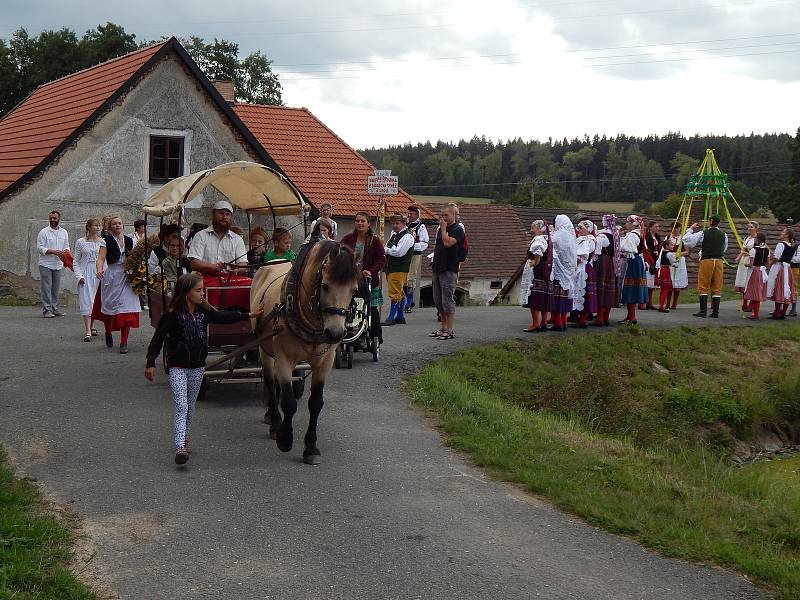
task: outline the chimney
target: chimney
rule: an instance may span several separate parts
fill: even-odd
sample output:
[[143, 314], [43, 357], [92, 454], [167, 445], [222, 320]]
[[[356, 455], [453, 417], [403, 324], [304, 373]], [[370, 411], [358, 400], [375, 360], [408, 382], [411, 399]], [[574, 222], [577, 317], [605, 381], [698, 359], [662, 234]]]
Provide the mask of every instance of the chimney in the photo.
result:
[[217, 90], [228, 103], [231, 104], [235, 103], [235, 85], [232, 80], [216, 79], [211, 82]]

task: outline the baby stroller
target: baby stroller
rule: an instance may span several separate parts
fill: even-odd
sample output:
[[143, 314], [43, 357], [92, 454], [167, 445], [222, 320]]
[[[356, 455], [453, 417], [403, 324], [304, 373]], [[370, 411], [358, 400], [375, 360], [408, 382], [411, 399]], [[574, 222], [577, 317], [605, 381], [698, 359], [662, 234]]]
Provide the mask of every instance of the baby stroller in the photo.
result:
[[371, 353], [373, 362], [378, 362], [380, 355], [380, 342], [378, 337], [373, 335], [374, 331], [373, 324], [373, 311], [370, 306], [370, 300], [372, 293], [371, 278], [365, 278], [366, 298], [359, 293], [353, 296], [349, 308], [347, 319], [345, 324], [346, 330], [345, 336], [340, 343], [334, 358], [334, 367], [338, 369], [345, 367], [351, 370], [354, 356], [355, 351]]

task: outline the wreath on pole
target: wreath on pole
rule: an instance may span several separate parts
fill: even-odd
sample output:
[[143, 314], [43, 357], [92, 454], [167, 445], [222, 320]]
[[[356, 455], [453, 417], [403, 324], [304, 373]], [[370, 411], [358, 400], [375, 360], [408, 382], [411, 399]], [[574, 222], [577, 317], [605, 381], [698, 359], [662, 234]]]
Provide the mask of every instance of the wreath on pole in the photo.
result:
[[127, 257], [124, 264], [124, 269], [127, 281], [133, 290], [137, 295], [144, 294], [148, 287], [154, 287], [159, 278], [152, 273], [148, 273], [147, 260], [151, 251], [161, 243], [157, 235], [153, 234], [144, 239], [139, 241]]

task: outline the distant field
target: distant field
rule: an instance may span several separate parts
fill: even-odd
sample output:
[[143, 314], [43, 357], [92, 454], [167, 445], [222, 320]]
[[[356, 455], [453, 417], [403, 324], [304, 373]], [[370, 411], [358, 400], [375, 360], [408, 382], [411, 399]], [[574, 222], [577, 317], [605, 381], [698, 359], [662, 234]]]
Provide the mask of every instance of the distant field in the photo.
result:
[[613, 211], [622, 213], [632, 211], [633, 203], [621, 202], [582, 202], [578, 204], [579, 209], [590, 211]]
[[[487, 198], [471, 197], [436, 196], [426, 195], [414, 195], [414, 198], [423, 203], [428, 204], [439, 204], [452, 202], [458, 204], [490, 204], [492, 200]], [[589, 211], [606, 211], [622, 213], [629, 212], [632, 210], [633, 203], [621, 202], [583, 202], [577, 204], [578, 209]]]
[[427, 195], [414, 195], [413, 197], [417, 200], [425, 204], [440, 204], [452, 202], [458, 204], [487, 204], [491, 203], [491, 199], [486, 198], [470, 197], [433, 196]]

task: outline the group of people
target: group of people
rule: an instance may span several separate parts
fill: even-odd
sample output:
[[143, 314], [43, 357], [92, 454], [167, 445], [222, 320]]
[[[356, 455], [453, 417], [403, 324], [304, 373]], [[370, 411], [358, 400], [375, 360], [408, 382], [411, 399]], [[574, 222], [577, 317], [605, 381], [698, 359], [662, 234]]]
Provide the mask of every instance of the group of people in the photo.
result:
[[[620, 226], [615, 215], [604, 215], [601, 227], [586, 218], [576, 225], [565, 215], [558, 215], [551, 226], [540, 219], [530, 224], [532, 238], [521, 280], [520, 304], [530, 310], [531, 320], [524, 332], [566, 331], [570, 319], [574, 328], [586, 328], [592, 318], [594, 326], [609, 326], [611, 308], [624, 306], [628, 312], [619, 324], [637, 324], [637, 310], [655, 310], [664, 313], [676, 308], [681, 291], [689, 286], [686, 259], [690, 249], [699, 249], [698, 291], [700, 308], [694, 316], [718, 318], [722, 292], [724, 259], [728, 244], [727, 234], [719, 229], [720, 215], [710, 216], [705, 228], [695, 222], [680, 239], [676, 234], [661, 238], [658, 224], [631, 214]], [[760, 304], [768, 299], [774, 301], [775, 308], [769, 319], [781, 319], [796, 315], [797, 286], [800, 269], [800, 250], [791, 229], [785, 228], [775, 249], [771, 253], [757, 223], [749, 223], [747, 237], [737, 260], [736, 288], [743, 296], [742, 311], [752, 313], [746, 318], [758, 320]], [[655, 289], [660, 289], [657, 307], [652, 303]]]

